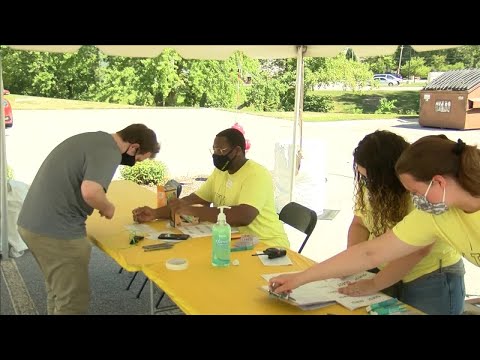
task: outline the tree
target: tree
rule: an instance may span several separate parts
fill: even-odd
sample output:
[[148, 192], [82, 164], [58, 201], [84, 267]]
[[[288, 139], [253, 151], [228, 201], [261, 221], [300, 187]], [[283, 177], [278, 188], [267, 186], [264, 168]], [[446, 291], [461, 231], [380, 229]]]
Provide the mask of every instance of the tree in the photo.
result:
[[[254, 84], [247, 90], [247, 103], [253, 106], [256, 110], [263, 111], [274, 111], [281, 110], [284, 103], [282, 103], [282, 96], [284, 96], [289, 86], [279, 79], [271, 77], [266, 73], [262, 73], [256, 77]], [[283, 109], [290, 112], [293, 109]]]
[[369, 59], [365, 60], [369, 65], [370, 70], [375, 74], [384, 73], [388, 73], [393, 72], [397, 65], [395, 63], [393, 56], [379, 56], [381, 57], [376, 57]]
[[462, 62], [465, 66], [465, 68], [480, 68], [480, 45], [471, 45], [469, 46], [465, 46], [453, 49], [451, 49], [448, 57], [451, 59], [450, 63], [455, 63]]
[[416, 77], [427, 77], [430, 70], [430, 68], [425, 65], [425, 61], [423, 58], [419, 57], [414, 57], [410, 59], [409, 68], [409, 70], [410, 74], [414, 76], [414, 81]]
[[446, 71], [448, 67], [448, 65], [446, 62], [446, 55], [432, 55], [430, 63], [431, 71]]
[[324, 67], [318, 71], [318, 79], [320, 83], [327, 84], [335, 83], [339, 82], [343, 83], [345, 90], [350, 89], [355, 91], [367, 85], [371, 82], [373, 75], [372, 71], [369, 68], [368, 64], [348, 59], [342, 54], [332, 58], [327, 58]]

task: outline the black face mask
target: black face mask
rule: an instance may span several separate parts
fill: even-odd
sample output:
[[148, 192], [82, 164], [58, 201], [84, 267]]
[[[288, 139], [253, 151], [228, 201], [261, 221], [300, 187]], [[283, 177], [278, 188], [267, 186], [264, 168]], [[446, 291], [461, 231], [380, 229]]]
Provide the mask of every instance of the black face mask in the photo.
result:
[[232, 148], [227, 154], [223, 155], [214, 154], [212, 155], [214, 166], [221, 171], [227, 171], [231, 164], [232, 158], [231, 160], [228, 156], [233, 150]]
[[128, 148], [126, 152], [122, 154], [122, 159], [120, 164], [123, 165], [130, 166], [134, 166], [136, 162], [136, 152], [134, 156], [127, 154]]

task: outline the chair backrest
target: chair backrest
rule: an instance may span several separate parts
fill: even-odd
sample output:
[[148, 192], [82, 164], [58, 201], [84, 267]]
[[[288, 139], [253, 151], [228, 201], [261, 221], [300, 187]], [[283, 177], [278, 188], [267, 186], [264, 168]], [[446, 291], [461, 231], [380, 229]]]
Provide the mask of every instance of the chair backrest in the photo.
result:
[[315, 228], [317, 221], [317, 216], [316, 212], [302, 205], [295, 202], [291, 202], [283, 207], [279, 215], [279, 219], [285, 223], [306, 234], [306, 237], [297, 253], [301, 253], [309, 238]]

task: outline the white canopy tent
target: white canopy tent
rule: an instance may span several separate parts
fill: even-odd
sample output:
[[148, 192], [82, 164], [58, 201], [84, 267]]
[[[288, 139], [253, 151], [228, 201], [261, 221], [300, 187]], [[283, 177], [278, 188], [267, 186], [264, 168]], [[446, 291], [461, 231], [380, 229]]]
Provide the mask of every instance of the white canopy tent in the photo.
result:
[[[223, 60], [231, 56], [234, 52], [239, 51], [252, 58], [267, 59], [297, 58], [297, 73], [295, 97], [295, 111], [293, 129], [291, 176], [290, 181], [290, 200], [292, 197], [295, 178], [297, 143], [297, 129], [300, 124], [300, 118], [303, 101], [303, 57], [328, 57], [335, 56], [347, 48], [351, 48], [358, 57], [390, 55], [396, 51], [399, 45], [310, 45], [306, 46], [300, 45], [179, 45], [97, 45], [96, 47], [105, 54], [113, 56], [140, 57], [155, 57], [161, 54], [165, 48], [174, 48], [184, 59]], [[6, 153], [4, 119], [3, 106], [0, 106], [0, 164], [0, 253], [4, 258], [8, 258], [7, 206]], [[78, 51], [81, 45], [11, 45], [10, 47], [17, 50], [40, 51], [70, 53]], [[427, 51], [451, 48], [457, 46], [451, 45], [412, 45], [415, 51]], [[3, 104], [3, 87], [1, 57], [0, 58], [0, 104]]]

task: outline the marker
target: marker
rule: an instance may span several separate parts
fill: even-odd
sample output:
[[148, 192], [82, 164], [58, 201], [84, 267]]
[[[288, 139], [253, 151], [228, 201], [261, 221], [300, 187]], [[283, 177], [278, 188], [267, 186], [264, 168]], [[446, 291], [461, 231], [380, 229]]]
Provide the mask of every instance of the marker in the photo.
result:
[[387, 300], [372, 304], [371, 305], [366, 307], [366, 310], [369, 312], [378, 308], [387, 307], [391, 305], [394, 305], [400, 302], [397, 300], [399, 299], [393, 298]]
[[398, 305], [394, 306], [386, 307], [381, 307], [374, 310], [376, 311], [370, 311], [370, 315], [389, 315], [401, 313], [407, 311], [407, 309], [405, 305]]

